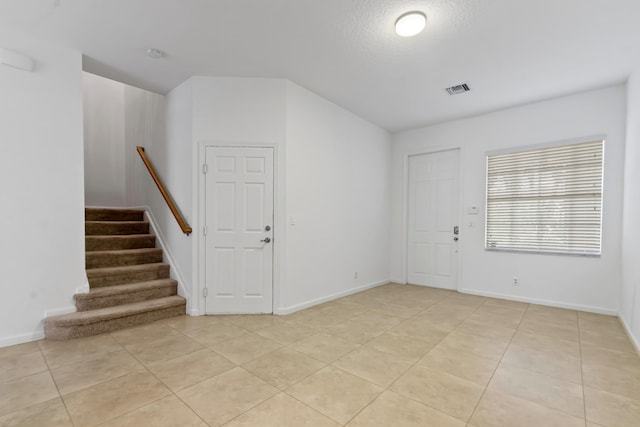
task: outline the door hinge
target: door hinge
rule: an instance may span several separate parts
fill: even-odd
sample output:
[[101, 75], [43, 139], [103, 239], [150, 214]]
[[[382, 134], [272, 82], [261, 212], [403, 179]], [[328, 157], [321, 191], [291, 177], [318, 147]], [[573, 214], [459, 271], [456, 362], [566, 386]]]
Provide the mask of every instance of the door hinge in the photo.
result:
[[206, 298], [208, 295], [208, 290], [209, 289], [205, 288], [203, 290], [203, 296]]
[[203, 236], [206, 236], [207, 234], [208, 229], [206, 225], [204, 226], [203, 227]]
[[208, 164], [203, 164], [202, 168], [202, 172], [203, 174], [207, 174], [208, 170]]

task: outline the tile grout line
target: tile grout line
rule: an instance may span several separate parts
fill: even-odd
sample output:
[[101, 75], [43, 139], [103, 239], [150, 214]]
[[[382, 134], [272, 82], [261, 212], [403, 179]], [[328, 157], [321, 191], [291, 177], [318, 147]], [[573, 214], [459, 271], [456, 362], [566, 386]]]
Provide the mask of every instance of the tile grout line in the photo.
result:
[[[206, 349], [212, 352], [218, 356], [229, 362], [236, 367], [231, 369], [234, 369], [240, 367], [239, 365], [222, 355], [217, 352], [211, 348], [199, 342], [185, 333], [185, 331], [176, 330], [174, 327], [173, 329], [177, 332], [187, 338], [188, 338], [201, 345]], [[159, 379], [164, 386], [168, 388], [171, 393], [200, 419], [205, 424], [210, 427], [212, 426], [203, 419], [200, 415], [189, 403], [185, 401], [173, 390], [167, 386]], [[226, 371], [208, 378], [202, 380], [183, 388], [178, 391], [182, 391], [188, 388], [200, 384], [210, 379], [230, 371]], [[231, 325], [239, 328], [239, 326], [223, 321], [224, 324]], [[220, 325], [212, 325], [194, 329], [202, 329], [206, 327], [214, 327]], [[183, 355], [169, 360], [173, 360], [185, 355]], [[246, 331], [248, 330], [240, 327], [242, 329]], [[227, 341], [226, 339], [221, 341], [222, 342]], [[234, 338], [229, 338], [229, 340]]]
[[55, 386], [58, 393], [59, 398], [63, 405], [71, 423], [73, 426], [77, 426], [67, 406], [67, 403], [62, 394], [56, 381], [51, 368], [48, 361], [45, 356], [44, 352], [38, 344], [38, 348], [45, 363], [47, 367], [48, 372]]
[[[133, 358], [152, 376], [165, 388], [171, 393], [158, 399], [146, 403], [129, 411], [119, 415], [101, 423], [102, 424], [134, 412], [142, 408], [157, 402], [166, 398], [172, 395], [177, 399], [182, 402], [204, 423], [209, 426], [209, 424], [192, 408], [185, 402], [170, 388], [159, 378], [139, 359], [132, 353], [122, 344], [115, 338], [112, 337], [123, 349], [125, 351]], [[180, 331], [175, 331], [177, 332], [185, 337], [190, 339], [194, 341], [192, 338], [185, 335]], [[195, 352], [184, 353], [182, 356], [193, 353]], [[180, 355], [175, 358], [181, 357]], [[167, 360], [173, 360], [172, 358]], [[171, 329], [176, 330], [170, 327]]]
[[[361, 409], [342, 425], [345, 426], [348, 424], [375, 401], [385, 392], [389, 390], [389, 388], [393, 382], [385, 388], [353, 373], [345, 371], [339, 367], [332, 365], [338, 360], [365, 346], [365, 345], [388, 332], [392, 329], [408, 321], [419, 314], [429, 310], [426, 308], [421, 310], [410, 317], [402, 320], [399, 324], [393, 326], [376, 336], [371, 338], [363, 344], [353, 342], [340, 337], [335, 336], [322, 330], [316, 331], [313, 335], [321, 332], [337, 338], [342, 339], [358, 346], [329, 363], [322, 361], [322, 362], [327, 364], [313, 373], [315, 373], [330, 366], [343, 372], [361, 379], [371, 384], [382, 388], [382, 391], [379, 393]], [[371, 312], [380, 313], [371, 308], [363, 306], [366, 310], [360, 314], [349, 318], [339, 324], [346, 322], [360, 315]], [[301, 379], [287, 388], [287, 390], [307, 378], [314, 374], [308, 374], [305, 378]], [[398, 378], [403, 375], [421, 359], [419, 357], [418, 360], [408, 367]], [[339, 423], [338, 421], [328, 415], [322, 414], [322, 415]], [[289, 396], [299, 401], [299, 400], [285, 391], [284, 392]], [[429, 309], [432, 305], [436, 303], [429, 305]], [[313, 408], [316, 412], [321, 413]], [[307, 406], [305, 403], [300, 401]]]
[[[352, 373], [343, 370], [338, 367], [333, 365], [336, 361], [361, 348], [367, 343], [378, 337], [377, 336], [370, 339], [363, 344], [355, 343], [344, 338], [336, 336], [324, 331], [325, 329], [318, 331], [311, 335], [314, 335], [319, 332], [344, 340], [356, 345], [357, 347], [340, 356], [336, 359], [329, 363], [322, 361], [320, 361], [326, 365], [301, 379], [288, 387], [286, 390], [301, 382], [305, 379], [325, 368], [330, 367], [337, 369], [343, 372], [361, 379], [379, 387], [379, 385]], [[345, 426], [361, 412], [365, 409], [383, 393], [387, 390], [384, 389], [378, 394], [359, 411], [344, 424], [327, 415], [320, 412], [311, 407], [311, 409], [336, 422], [341, 425]], [[367, 307], [365, 312], [351, 317], [342, 322], [338, 323], [338, 325], [346, 322], [366, 313], [373, 311], [371, 308]], [[283, 391], [289, 396], [309, 407], [306, 403], [302, 402], [294, 396]], [[393, 328], [392, 326], [390, 329], [386, 330], [381, 335]]]
[[[228, 361], [236, 367], [231, 369], [239, 368], [250, 374], [255, 376], [266, 383], [278, 390], [278, 392], [259, 402], [229, 420], [225, 421], [223, 425], [227, 424], [237, 418], [272, 398], [283, 391], [259, 376], [246, 369], [243, 364], [239, 365], [213, 349], [201, 343], [185, 334], [183, 331], [177, 331], [186, 337], [204, 346], [208, 350]], [[249, 363], [260, 358], [286, 347], [285, 346], [273, 340], [271, 340], [258, 334], [257, 331], [252, 331], [236, 324], [231, 324], [234, 326], [243, 329], [249, 333], [253, 333], [253, 334], [276, 343], [282, 347], [280, 347], [246, 362], [244, 363]], [[196, 410], [179, 396], [171, 389], [165, 385], [174, 396], [182, 402], [207, 425], [210, 426], [198, 413]], [[197, 385], [230, 371], [228, 370], [190, 385], [180, 390], [181, 391]], [[223, 340], [222, 342], [237, 338], [236, 337]], [[175, 359], [183, 356], [177, 356]], [[218, 325], [211, 325], [214, 327]], [[158, 380], [162, 382], [159, 378]]]
[[583, 409], [585, 425], [586, 426], [588, 422], [587, 417], [587, 408], [585, 387], [584, 380], [583, 358], [582, 351], [582, 336], [580, 324], [580, 317], [578, 313], [576, 313], [576, 318], [578, 330], [578, 341], [580, 357], [580, 365], [581, 383], [583, 403]]
[[[210, 427], [212, 426], [202, 418], [199, 413], [179, 396], [177, 392], [173, 391], [172, 389], [165, 385], [174, 396], [188, 408], [192, 412], [204, 423]], [[233, 364], [237, 369], [238, 365], [233, 362], [215, 351], [211, 348], [197, 341], [185, 333], [189, 331], [183, 331], [177, 330], [169, 325], [173, 330], [186, 337], [194, 341], [203, 346], [208, 350], [228, 361]], [[221, 374], [219, 374], [206, 379], [202, 380], [181, 389], [178, 391], [182, 391], [188, 388], [204, 382]], [[192, 330], [197, 330], [211, 327], [212, 326], [218, 326], [216, 325], [210, 325], [208, 326], [204, 326], [201, 328], [196, 328]], [[178, 356], [174, 358], [168, 360], [173, 360], [178, 358], [182, 356]], [[162, 381], [158, 377], [158, 381]], [[231, 324], [225, 322], [222, 323]], [[190, 352], [186, 354], [191, 354]], [[229, 372], [228, 370], [224, 372]], [[164, 385], [164, 381], [162, 384]]]
[[[287, 391], [289, 388], [321, 370], [329, 366], [361, 379], [367, 382], [380, 386], [356, 374], [343, 370], [338, 367], [333, 365], [336, 361], [366, 346], [381, 336], [390, 333], [388, 332], [397, 326], [415, 319], [422, 314], [432, 309], [438, 304], [448, 300], [455, 304], [455, 300], [452, 297], [457, 294], [451, 294], [431, 304], [427, 307], [413, 314], [408, 318], [404, 319], [398, 324], [384, 330], [382, 333], [371, 338], [361, 344], [354, 344], [358, 346], [350, 350], [336, 359], [328, 363], [320, 360], [323, 366], [301, 378], [291, 385], [284, 389], [279, 389], [279, 387], [275, 387], [276, 391], [275, 394], [265, 399], [231, 419], [224, 422], [226, 424], [250, 411], [261, 404], [279, 394], [282, 393], [294, 399], [313, 411], [322, 415], [330, 419], [334, 419], [319, 411], [290, 395]], [[174, 360], [204, 349], [205, 349], [227, 361], [235, 367], [239, 367], [267, 383], [270, 383], [257, 375], [247, 370], [244, 365], [267, 355], [285, 348], [301, 353], [306, 357], [316, 360], [319, 360], [314, 357], [301, 352], [290, 346], [309, 337], [319, 333], [327, 333], [328, 326], [320, 329], [310, 328], [314, 331], [304, 338], [288, 344], [284, 344], [261, 335], [258, 332], [268, 327], [256, 330], [249, 330], [242, 326], [231, 323], [229, 324], [245, 330], [247, 332], [277, 343], [279, 347], [265, 354], [239, 365], [218, 353], [213, 349], [205, 345], [200, 350], [196, 350], [167, 359], [163, 362]], [[368, 408], [384, 393], [390, 390], [393, 385], [411, 369], [413, 368], [439, 345], [452, 334], [460, 330], [461, 326], [471, 317], [484, 307], [488, 307], [488, 299], [476, 306], [474, 310], [458, 323], [438, 341], [423, 355], [419, 357], [410, 365], [387, 387], [381, 387], [382, 391], [373, 398], [350, 419], [346, 423], [350, 422]], [[144, 404], [136, 408], [103, 422], [105, 423], [138, 410], [143, 407], [147, 406], [173, 395], [188, 408], [201, 420], [203, 419], [185, 402], [180, 399], [177, 395], [182, 389], [175, 392], [156, 376], [147, 365], [143, 363], [121, 343], [113, 337], [111, 337], [118, 346], [120, 350], [128, 354], [140, 364], [140, 368], [135, 372], [147, 372], [169, 391], [168, 395]], [[534, 307], [538, 305], [528, 304], [523, 312], [518, 323], [507, 344], [505, 350], [496, 365], [489, 379], [483, 389], [479, 399], [474, 408], [469, 419], [475, 414], [498, 369], [503, 365], [511, 365], [507, 363], [503, 363], [504, 358], [511, 345], [515, 345], [513, 342], [518, 331], [525, 331], [519, 329], [527, 319], [526, 316], [529, 313], [535, 313]], [[584, 424], [588, 423], [586, 416], [586, 398], [584, 379], [583, 347], [588, 343], [583, 342], [582, 328], [580, 326], [580, 319], [579, 312], [576, 312], [576, 320], [578, 328], [578, 345], [579, 357], [578, 362], [580, 363], [582, 392], [584, 415]], [[46, 369], [53, 381], [57, 391], [58, 397], [62, 402], [65, 408], [66, 413], [72, 425], [76, 425], [70, 413], [63, 395], [60, 393], [60, 389], [53, 375], [53, 371], [49, 362], [45, 356], [43, 348], [38, 344], [38, 349], [45, 363]], [[189, 336], [183, 331], [179, 330], [168, 324], [167, 326], [181, 336], [195, 342], [201, 343]], [[114, 378], [110, 378], [79, 390], [80, 391], [101, 384], [105, 382], [131, 374], [132, 373], [125, 373]], [[554, 375], [539, 373], [526, 368], [521, 368], [517, 365], [513, 365], [526, 371], [550, 378], [555, 378]], [[361, 314], [373, 313], [385, 315], [373, 308], [362, 306], [367, 310]], [[426, 407], [431, 408], [437, 412], [452, 416], [413, 399], [408, 399]], [[469, 307], [464, 299], [461, 300], [464, 304], [457, 308], [466, 311]], [[350, 316], [337, 324], [341, 324], [350, 320], [358, 316]], [[190, 387], [222, 374], [218, 374], [187, 387]], [[523, 398], [524, 400], [536, 403], [542, 407], [549, 408], [548, 406]], [[543, 334], [543, 337], [558, 338], [552, 334]], [[201, 329], [209, 327], [217, 328], [218, 324], [193, 329]], [[82, 363], [86, 360], [83, 359], [74, 363]], [[406, 336], [406, 338], [412, 338], [414, 342], [418, 339]], [[454, 374], [448, 374], [455, 377], [462, 378]], [[343, 339], [343, 338], [329, 334], [333, 337]], [[393, 354], [382, 351], [382, 353], [393, 355]], [[66, 364], [62, 366], [70, 366], [73, 364]], [[297, 324], [300, 326], [306, 326], [302, 324]], [[388, 301], [395, 301], [393, 298]], [[109, 354], [112, 352], [107, 352], [104, 354]], [[466, 425], [470, 425], [468, 420]], [[103, 334], [107, 336], [112, 334]], [[207, 424], [204, 420], [202, 423]], [[28, 407], [33, 407], [33, 404]], [[94, 357], [90, 357], [88, 360]]]
[[[452, 333], [467, 319], [475, 313], [483, 304], [480, 304], [475, 310], [466, 317], [453, 329], [446, 334], [426, 353], [421, 357], [420, 357], [411, 365], [379, 394], [352, 417], [345, 425], [349, 423], [367, 408], [384, 393], [388, 391], [394, 393], [398, 394], [420, 405], [458, 420], [459, 418], [432, 407], [424, 403], [391, 390], [391, 387], [403, 376], [411, 369], [415, 366], [438, 345], [448, 337]], [[427, 308], [415, 314], [400, 324], [410, 321], [421, 313], [429, 311], [431, 308], [439, 303], [445, 301], [452, 296], [448, 296], [431, 305]], [[411, 339], [416, 340], [417, 338], [410, 337]]]
[[[388, 390], [390, 386], [385, 388], [353, 373], [344, 370], [337, 366], [334, 366], [333, 363], [361, 348], [367, 344], [395, 327], [400, 325], [411, 319], [413, 316], [388, 329], [376, 336], [371, 338], [362, 344], [354, 343], [352, 341], [346, 340], [359, 346], [357, 347], [350, 351], [349, 351], [325, 366], [325, 368], [330, 366], [343, 372], [361, 379], [382, 389], [379, 393], [374, 396], [369, 402], [358, 411], [345, 423], [340, 425], [346, 426], [355, 418], [367, 408], [383, 394]], [[371, 312], [376, 312], [373, 308], [366, 307], [366, 311], [363, 314]], [[401, 376], [414, 365], [410, 365], [400, 376]], [[326, 415], [329, 418], [339, 423], [338, 421]], [[426, 309], [419, 312], [420, 313], [427, 310]], [[350, 320], [358, 316], [353, 316]], [[336, 337], [343, 339], [342, 337]]]
[[[284, 393], [293, 398], [294, 397], [290, 395], [283, 390], [256, 374], [244, 367], [245, 364], [250, 363], [262, 357], [266, 356], [284, 348], [290, 348], [285, 344], [281, 344], [281, 343], [263, 336], [257, 333], [260, 330], [268, 328], [270, 326], [254, 331], [249, 330], [238, 325], [233, 325], [249, 331], [248, 332], [263, 338], [276, 343], [280, 345], [280, 347], [246, 362], [244, 364], [238, 365], [234, 362], [210, 348], [205, 346], [209, 350], [231, 362], [238, 368], [242, 369], [251, 375], [253, 375], [271, 386], [277, 390], [276, 393], [261, 401], [235, 416], [231, 419], [224, 422], [223, 426], [229, 423], [267, 401], [273, 398], [279, 394]], [[324, 366], [306, 376], [295, 383], [299, 382], [327, 366]], [[190, 387], [221, 375], [219, 374], [189, 386]], [[195, 412], [195, 410], [189, 406], [185, 401], [184, 403]], [[308, 407], [315, 411], [316, 410], [305, 404]], [[286, 323], [284, 320], [281, 324]], [[286, 388], [290, 388], [293, 384], [292, 385]]]
[[495, 374], [500, 367], [502, 361], [512, 342], [514, 337], [518, 330], [525, 316], [531, 305], [527, 304], [526, 308], [522, 314], [520, 320], [511, 337], [494, 370], [491, 376], [487, 382], [471, 414], [466, 422], [469, 424], [477, 410]]

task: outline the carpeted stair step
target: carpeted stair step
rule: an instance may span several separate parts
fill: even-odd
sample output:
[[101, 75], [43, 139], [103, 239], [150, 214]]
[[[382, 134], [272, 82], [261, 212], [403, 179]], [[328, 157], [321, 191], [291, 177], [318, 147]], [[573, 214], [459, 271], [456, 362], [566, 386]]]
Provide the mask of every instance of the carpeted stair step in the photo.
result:
[[123, 250], [128, 249], [151, 248], [155, 247], [156, 238], [152, 235], [139, 234], [141, 235], [125, 235], [103, 236], [85, 236], [85, 251]]
[[142, 221], [144, 216], [144, 210], [128, 209], [120, 209], [98, 208], [85, 208], [85, 221]]
[[185, 314], [186, 306], [186, 300], [179, 296], [171, 296], [146, 301], [87, 311], [73, 313], [59, 316], [45, 318], [45, 336], [51, 340], [63, 340], [90, 336], [113, 331], [153, 321]]
[[143, 221], [85, 221], [85, 235], [121, 235], [144, 234], [149, 234], [149, 222]]
[[107, 251], [97, 251], [87, 252], [85, 255], [87, 269], [110, 267], [135, 265], [162, 262], [163, 256], [161, 248], [144, 248], [140, 249], [117, 250]]
[[158, 280], [118, 285], [93, 289], [88, 293], [74, 295], [78, 312], [83, 311], [94, 310], [118, 305], [127, 304], [158, 298], [168, 297], [177, 294], [177, 281], [170, 279], [160, 279]]
[[170, 265], [163, 263], [153, 263], [131, 266], [113, 267], [90, 269], [86, 271], [88, 280], [91, 288], [96, 288], [138, 282], [169, 278], [170, 274]]

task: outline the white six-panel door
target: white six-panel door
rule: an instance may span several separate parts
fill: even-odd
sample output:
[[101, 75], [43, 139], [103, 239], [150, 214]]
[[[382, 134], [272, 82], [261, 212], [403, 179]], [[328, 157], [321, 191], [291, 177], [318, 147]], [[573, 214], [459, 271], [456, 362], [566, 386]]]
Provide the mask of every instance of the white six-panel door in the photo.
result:
[[205, 275], [205, 285], [207, 289], [206, 313], [272, 313], [273, 231], [273, 191], [274, 171], [273, 148], [219, 147], [207, 147], [205, 151], [207, 170], [205, 181], [206, 206], [205, 221], [206, 232], [205, 241], [206, 258]]
[[458, 224], [458, 149], [440, 152], [409, 156], [408, 220], [407, 283], [449, 289], [458, 289], [458, 235], [454, 234], [454, 229]]

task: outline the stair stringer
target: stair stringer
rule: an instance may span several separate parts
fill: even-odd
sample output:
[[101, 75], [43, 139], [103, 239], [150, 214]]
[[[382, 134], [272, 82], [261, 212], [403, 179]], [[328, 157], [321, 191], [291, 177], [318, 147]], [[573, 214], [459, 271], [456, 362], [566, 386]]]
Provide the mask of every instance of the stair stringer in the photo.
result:
[[163, 258], [164, 262], [170, 265], [170, 277], [178, 282], [178, 295], [185, 298], [187, 306], [187, 313], [192, 316], [196, 316], [200, 315], [198, 308], [192, 309], [192, 301], [188, 287], [179, 267], [176, 262], [174, 257], [169, 247], [166, 243], [166, 239], [157, 224], [158, 224], [149, 206], [140, 206], [138, 207], [132, 207], [129, 209], [139, 209], [144, 210], [144, 217], [150, 224], [150, 234], [156, 235], [156, 247], [160, 247], [163, 251]]

